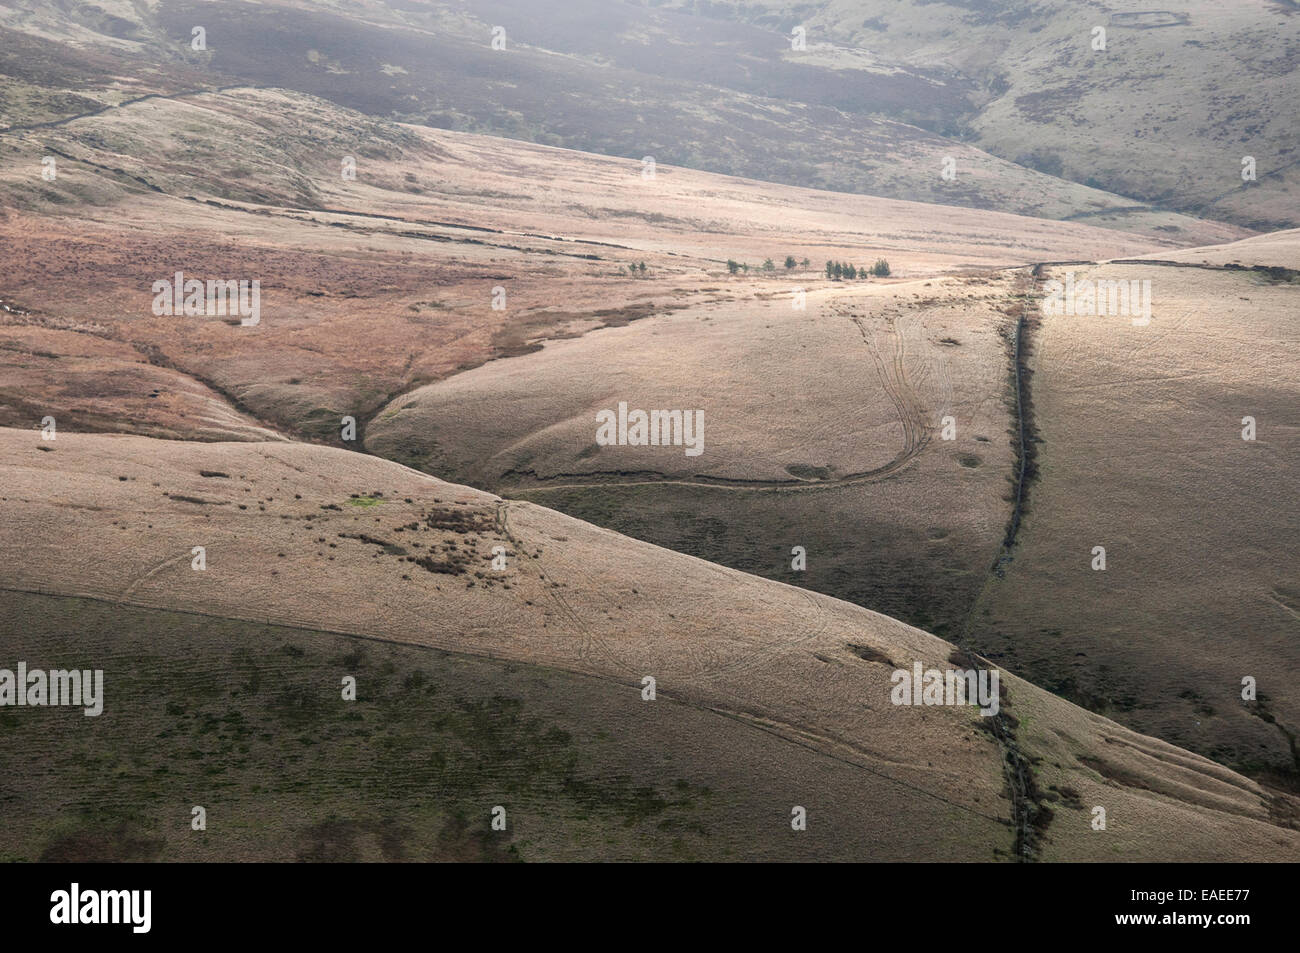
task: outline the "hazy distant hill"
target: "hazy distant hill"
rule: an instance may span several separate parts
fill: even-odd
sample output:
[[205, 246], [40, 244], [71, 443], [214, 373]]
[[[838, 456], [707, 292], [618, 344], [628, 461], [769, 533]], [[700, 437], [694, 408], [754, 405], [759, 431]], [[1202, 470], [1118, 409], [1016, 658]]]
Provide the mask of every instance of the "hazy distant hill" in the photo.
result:
[[[1136, 0], [819, 0], [801, 3], [784, 0], [666, 0], [669, 7], [786, 31], [800, 23], [806, 28], [811, 51], [802, 58], [852, 71], [858, 67], [859, 50], [908, 70], [954, 71], [967, 94], [968, 111], [958, 121], [962, 136], [997, 156], [1158, 205], [1265, 229], [1300, 224], [1300, 149], [1294, 133], [1300, 88], [1300, 5], [1292, 0], [1175, 0], [1160, 4]], [[1258, 180], [1247, 184], [1241, 178], [1243, 156], [1255, 158]], [[1096, 29], [1105, 30], [1105, 50], [1093, 50]]]
[[[296, 3], [165, 0], [144, 11], [124, 2], [53, 10], [49, 4], [23, 0], [0, 14], [3, 37], [0, 68], [8, 124], [57, 119], [130, 94], [226, 83], [250, 83], [302, 90], [367, 113], [445, 128], [479, 132], [792, 184], [1060, 218], [1106, 216], [1108, 225], [1147, 230], [1157, 225], [1143, 207], [1153, 204], [1251, 225], [1300, 224], [1300, 207], [1287, 166], [1298, 157], [1288, 135], [1297, 21], [1261, 3], [1224, 15], [1203, 4], [1170, 25], [1070, 4], [969, 4], [835, 2], [803, 5], [700, 3], [646, 5], [599, 0], [544, 4], [523, 0], [484, 0], [469, 7], [443, 2]], [[1261, 179], [1246, 189], [1240, 179], [1240, 158], [1254, 154]], [[1107, 52], [1094, 54], [1089, 46], [1094, 21], [1109, 29]], [[794, 51], [790, 29], [806, 27], [806, 49]], [[189, 48], [195, 27], [205, 29], [206, 52]], [[491, 47], [496, 27], [503, 29], [504, 50]], [[950, 157], [955, 178], [940, 175]], [[121, 83], [101, 81], [109, 70]]]

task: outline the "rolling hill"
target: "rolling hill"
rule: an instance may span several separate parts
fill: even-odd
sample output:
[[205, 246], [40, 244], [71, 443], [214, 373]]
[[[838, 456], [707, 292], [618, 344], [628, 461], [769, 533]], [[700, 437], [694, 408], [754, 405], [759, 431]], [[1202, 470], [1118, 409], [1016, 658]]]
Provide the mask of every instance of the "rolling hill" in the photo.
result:
[[[868, 610], [639, 543], [545, 509], [445, 483], [375, 457], [301, 444], [175, 442], [123, 436], [64, 434], [51, 441], [9, 428], [0, 433], [6, 494], [0, 513], [0, 548], [25, 554], [5, 572], [6, 644], [30, 661], [104, 669], [103, 715], [47, 707], [22, 720], [4, 710], [5, 759], [37, 752], [36, 776], [1, 761], [6, 817], [0, 848], [10, 859], [94, 855], [105, 859], [436, 858], [966, 859], [1283, 858], [1300, 849], [1292, 798], [1271, 794], [1225, 768], [1081, 710], [1003, 671], [1000, 714], [986, 719], [974, 707], [891, 705], [894, 668], [968, 666], [950, 644]], [[207, 830], [190, 830], [191, 805], [207, 808]], [[493, 806], [506, 808], [507, 830], [489, 828]], [[806, 808], [808, 830], [791, 830], [792, 808]], [[341, 700], [344, 677], [357, 678], [357, 701]], [[506, 569], [492, 570], [493, 545], [506, 548]], [[54, 809], [65, 821], [56, 829], [34, 821]], [[644, 676], [656, 678], [656, 700], [642, 700]], [[1106, 830], [1093, 830], [1094, 807], [1106, 808]], [[194, 569], [193, 546], [205, 547], [205, 569]]]
[[[306, 860], [1250, 861], [1300, 858], [1297, 534], [1300, 224], [1293, 136], [1300, 19], [1291, 0], [1192, 1], [1158, 12], [1129, 0], [565, 0], [210, 0], [13, 0], [0, 7], [0, 614], [0, 860]], [[8, 705], [7, 665], [105, 671], [104, 714]], [[998, 673], [995, 713], [964, 704], [898, 704], [895, 688], [915, 669]]]
[[[1188, 264], [1138, 259], [817, 291], [801, 311], [781, 297], [760, 308], [716, 305], [545, 345], [541, 352], [474, 370], [402, 395], [370, 423], [367, 447], [422, 469], [535, 501], [671, 548], [869, 606], [971, 647], [1086, 707], [1290, 788], [1300, 776], [1292, 742], [1299, 713], [1280, 697], [1300, 666], [1290, 647], [1295, 630], [1294, 534], [1277, 529], [1300, 525], [1293, 503], [1299, 337], [1292, 317], [1296, 272], [1257, 260], [1293, 260], [1286, 234], [1236, 245], [1178, 253]], [[698, 408], [706, 424], [704, 452], [694, 457], [674, 447], [600, 445], [596, 415], [621, 403], [630, 408]], [[1147, 282], [1150, 324], [1137, 328], [1128, 316], [1041, 315], [1046, 280]], [[1267, 669], [1274, 688], [1266, 700], [1242, 699], [1242, 678]], [[1023, 393], [1007, 378], [1017, 337], [1023, 337]], [[1020, 414], [1027, 421], [1028, 477], [1017, 484]], [[1100, 544], [1120, 565], [1093, 572], [1091, 550]], [[1241, 439], [1246, 416], [1263, 428], [1250, 442]], [[791, 551], [806, 548], [807, 568], [794, 568]], [[1253, 264], [1192, 265], [1205, 258]]]
[[[899, 276], [970, 270], [1080, 254], [1098, 257], [1173, 251], [1180, 242], [1078, 224], [785, 187], [659, 165], [652, 180], [634, 162], [468, 134], [376, 122], [327, 102], [284, 91], [240, 88], [132, 103], [49, 129], [0, 135], [6, 161], [0, 175], [0, 236], [12, 255], [0, 292], [6, 324], [22, 326], [2, 352], [0, 421], [21, 426], [48, 413], [77, 421], [85, 429], [227, 439], [265, 428], [337, 443], [345, 415], [363, 423], [399, 393], [495, 358], [534, 350], [543, 342], [699, 303], [773, 296], [825, 284], [822, 263], [829, 258], [866, 264], [885, 256]], [[260, 287], [261, 323], [248, 328], [226, 315], [197, 319], [153, 314], [153, 284], [179, 272], [201, 280], [257, 280]], [[66, 351], [67, 387], [42, 393], [34, 369]], [[1217, 243], [1240, 236], [1241, 230], [1183, 218], [1182, 233]], [[75, 395], [101, 393], [107, 373], [140, 385], [93, 408]], [[229, 402], [241, 422], [212, 426], [206, 393]], [[54, 159], [55, 179], [41, 179], [44, 157]], [[342, 158], [355, 159], [355, 178], [342, 177]], [[733, 277], [728, 258], [746, 266]]]
[[[875, 3], [856, 0], [803, 4], [643, 4], [581, 0], [544, 8], [527, 0], [485, 0], [470, 9], [451, 3], [192, 2], [65, 4], [18, 0], [0, 13], [8, 54], [0, 60], [5, 122], [13, 128], [54, 122], [142, 96], [241, 85], [284, 88], [320, 97], [371, 116], [589, 151], [807, 187], [1099, 223], [1155, 236], [1179, 227], [1177, 211], [1263, 229], [1296, 224], [1295, 160], [1286, 108], [1293, 90], [1298, 41], [1292, 16], [1282, 3], [1193, 4], [1161, 21], [1111, 5], [1015, 0], [994, 4]], [[1094, 25], [1111, 30], [1107, 51], [1094, 55], [1088, 44]], [[1242, 155], [1255, 156], [1259, 177], [1245, 184], [1240, 176]], [[1164, 58], [1172, 36], [1197, 54]], [[790, 29], [805, 26], [807, 48], [794, 51]], [[204, 50], [191, 49], [195, 25], [204, 29]], [[1232, 91], [1251, 88], [1251, 103], [1239, 103]], [[953, 159], [954, 177], [943, 177], [945, 159]], [[1149, 161], [1133, 160], [1135, 142]], [[1156, 82], [1151, 61], [1163, 63]]]

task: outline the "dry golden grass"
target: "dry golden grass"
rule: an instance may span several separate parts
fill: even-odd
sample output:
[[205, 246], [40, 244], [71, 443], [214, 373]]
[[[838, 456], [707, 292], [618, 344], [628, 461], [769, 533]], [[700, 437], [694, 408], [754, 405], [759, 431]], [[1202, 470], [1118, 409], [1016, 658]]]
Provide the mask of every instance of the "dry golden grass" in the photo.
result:
[[1249, 268], [1260, 266], [1300, 270], [1300, 230], [1290, 229], [1256, 236], [1227, 244], [1176, 250], [1165, 253], [1155, 253], [1136, 257], [1162, 259], [1193, 264], [1201, 264], [1218, 266], [1239, 265]]
[[[872, 68], [872, 60], [903, 69], [953, 69], [977, 85], [968, 122], [974, 144], [992, 154], [1166, 208], [1261, 228], [1293, 227], [1300, 219], [1300, 177], [1295, 142], [1296, 8], [1289, 0], [1243, 3], [1190, 0], [1166, 8], [1140, 0], [1120, 0], [1094, 5], [1065, 0], [995, 4], [914, 0], [885, 4], [859, 0], [830, 0], [806, 5], [784, 0], [758, 0], [744, 5], [744, 16], [805, 24], [810, 50], [786, 55], [789, 61], [837, 62], [838, 68]], [[1256, 158], [1258, 180], [1242, 182], [1242, 156]], [[1106, 30], [1106, 49], [1093, 50], [1094, 29]], [[858, 59], [833, 52], [836, 46], [859, 53]], [[671, 6], [690, 7], [688, 0], [672, 0]]]
[[[0, 188], [17, 210], [0, 214], [0, 236], [11, 256], [0, 297], [32, 314], [23, 324], [94, 334], [218, 390], [246, 414], [297, 436], [336, 441], [344, 414], [365, 421], [394, 395], [494, 358], [525, 352], [543, 342], [700, 301], [744, 301], [797, 288], [826, 289], [822, 268], [828, 258], [865, 266], [882, 256], [902, 278], [1068, 257], [1118, 257], [1174, 248], [1174, 243], [1076, 224], [791, 188], [659, 165], [654, 180], [643, 179], [640, 163], [485, 137], [377, 123], [310, 97], [274, 91], [239, 89], [138, 103], [29, 135], [6, 134]], [[263, 321], [254, 329], [223, 320], [153, 316], [151, 283], [181, 270], [191, 277], [260, 280]], [[1241, 230], [1203, 223], [1202, 241], [1230, 240]], [[82, 414], [85, 408], [37, 393], [51, 413]], [[30, 409], [11, 404], [0, 408], [3, 423], [23, 425]], [[41, 157], [57, 151], [58, 179], [41, 181]], [[341, 155], [357, 157], [357, 179], [341, 178]], [[728, 258], [750, 264], [749, 275], [729, 276]], [[784, 270], [785, 255], [812, 262], [808, 269]], [[177, 420], [160, 430], [146, 423], [139, 432], [183, 433]], [[491, 307], [496, 287], [506, 290], [507, 310]], [[59, 337], [32, 346], [57, 354]], [[119, 429], [135, 429], [135, 415], [122, 413]], [[774, 274], [757, 271], [768, 257], [777, 264]], [[247, 142], [237, 158], [228, 147]]]
[[[1147, 329], [1116, 319], [1047, 319], [1035, 334], [1033, 395], [1041, 468], [1013, 560], [985, 584], [1007, 520], [1012, 425], [1007, 344], [1027, 262], [1135, 257], [1296, 267], [1287, 235], [1197, 250], [1181, 244], [1235, 239], [1242, 229], [1180, 218], [1179, 243], [1066, 222], [804, 190], [662, 166], [647, 180], [639, 163], [457, 133], [375, 124], [301, 95], [248, 89], [140, 104], [29, 136], [6, 136], [0, 237], [10, 254], [0, 296], [0, 431], [0, 547], [9, 552], [2, 587], [296, 628], [317, 640], [366, 636], [483, 659], [482, 686], [545, 672], [626, 726], [641, 750], [680, 745], [690, 782], [727, 789], [742, 813], [773, 809], [780, 828], [801, 782], [833, 799], [837, 857], [985, 860], [1017, 853], [1016, 826], [1035, 810], [1043, 830], [1029, 850], [1043, 859], [1253, 859], [1297, 856], [1296, 802], [1257, 782], [1294, 779], [1295, 610], [1293, 518], [1296, 346], [1286, 274], [1148, 265], [1102, 265], [1098, 273], [1153, 278], [1158, 311]], [[1126, 729], [1007, 674], [1006, 736], [996, 740], [969, 709], [892, 707], [888, 676], [895, 666], [949, 664], [953, 645], [904, 623], [807, 590], [833, 592], [968, 643], [1045, 687], [1125, 721]], [[174, 273], [262, 281], [262, 324], [153, 316], [151, 282]], [[705, 411], [705, 455], [689, 458], [678, 448], [594, 448], [595, 411], [628, 405]], [[335, 440], [346, 413], [371, 452], [533, 503], [451, 485], [382, 459], [282, 439]], [[682, 719], [633, 729], [640, 678], [649, 673]], [[863, 264], [888, 258], [893, 279], [831, 283], [819, 271], [826, 258]], [[742, 824], [690, 856], [727, 856], [757, 835]], [[1002, 767], [1009, 739], [1035, 782], [1013, 794]], [[339, 152], [379, 139], [349, 182], [338, 176]], [[750, 783], [795, 746], [808, 753], [772, 783]], [[62, 155], [59, 181], [39, 184], [39, 159], [51, 147]], [[601, 856], [577, 851], [537, 833], [537, 857]], [[1262, 704], [1234, 702], [1242, 675], [1259, 676]], [[79, 433], [93, 430], [245, 443], [185, 443]], [[252, 143], [246, 171], [224, 165], [229, 142]], [[807, 575], [787, 570], [793, 545], [810, 545]], [[60, 438], [44, 444], [34, 429], [46, 414], [59, 420]], [[164, 158], [141, 147], [161, 129], [175, 135]], [[1107, 545], [1108, 573], [1087, 571], [1091, 546]], [[719, 746], [754, 755], [716, 772]], [[1238, 419], [1257, 417], [1261, 439], [1242, 444]], [[809, 856], [796, 850], [760, 840], [759, 856]], [[41, 790], [31, 787], [18, 810], [39, 817]], [[1091, 807], [1107, 807], [1109, 832], [1090, 830]], [[203, 856], [250, 856], [248, 839]], [[495, 545], [511, 553], [504, 574], [488, 566]], [[189, 569], [194, 545], [207, 547], [208, 571]], [[506, 310], [490, 307], [494, 287], [508, 292]], [[622, 841], [610, 856], [646, 856]], [[1253, 782], [1203, 755], [1260, 775]], [[958, 439], [936, 436], [952, 414]], [[786, 273], [785, 254], [813, 262]]]
[[[853, 855], [931, 859], [1009, 857], [1013, 839], [1002, 755], [973, 708], [893, 706], [889, 701], [890, 671], [919, 659], [928, 667], [948, 667], [951, 645], [868, 610], [668, 552], [534, 506], [447, 484], [377, 458], [299, 444], [200, 444], [121, 436], [65, 435], [45, 445], [32, 433], [0, 431], [6, 495], [0, 513], [0, 546], [22, 546], [25, 559], [6, 570], [6, 587], [373, 637], [595, 676], [623, 689], [625, 706], [641, 707], [640, 679], [653, 674], [665, 699], [691, 709], [696, 730], [710, 731], [705, 715], [759, 729], [824, 755], [803, 780], [809, 792], [823, 791], [817, 765], [861, 779], [871, 792], [840, 818]], [[1054, 857], [1129, 857], [1145, 859], [1280, 859], [1300, 851], [1300, 835], [1269, 820], [1277, 803], [1256, 785], [1218, 765], [1093, 716], [1005, 673], [1004, 715], [1024, 756], [1038, 766], [1037, 802], [1053, 811], [1037, 848]], [[511, 553], [505, 572], [434, 573], [404, 559], [403, 552], [447, 558], [453, 544], [485, 568], [495, 543]], [[676, 777], [696, 778], [695, 741], [664, 726], [677, 745]], [[1092, 805], [1108, 806], [1109, 832], [1093, 832], [1089, 824]], [[190, 550], [207, 546], [207, 570], [193, 571]], [[788, 816], [789, 805], [773, 804], [774, 816]]]
[[[1046, 687], [1135, 728], [1289, 786], [1296, 782], [1293, 740], [1300, 714], [1293, 686], [1300, 675], [1296, 638], [1300, 593], [1296, 587], [1300, 435], [1295, 418], [1300, 352], [1292, 286], [1256, 273], [1185, 267], [1110, 264], [1075, 270], [1076, 277], [1151, 280], [1151, 324], [1135, 327], [1128, 317], [1045, 316], [1033, 336], [1033, 403], [1039, 438], [1039, 479], [1030, 485], [1028, 511], [1004, 578], [992, 578], [973, 615], [972, 645]], [[1257, 679], [1260, 702], [1242, 701], [1242, 679]], [[1091, 569], [1095, 546], [1106, 547], [1106, 571]], [[1243, 441], [1243, 417], [1256, 419], [1257, 440]], [[1055, 268], [1046, 275], [1063, 279], [1066, 268]]]
[[[810, 291], [802, 311], [789, 291], [755, 302], [704, 305], [550, 344], [538, 353], [490, 364], [402, 396], [378, 414], [367, 429], [367, 449], [437, 475], [542, 503], [663, 546], [855, 601], [943, 634], [954, 631], [994, 557], [1007, 519], [1006, 479], [1012, 468], [1007, 341], [1013, 323], [1004, 311], [1022, 289], [1017, 274], [836, 286]], [[598, 446], [596, 414], [624, 402], [632, 409], [680, 409], [704, 414], [703, 453], [693, 457], [677, 446]], [[807, 547], [808, 572], [791, 572], [791, 548]], [[946, 417], [953, 417], [953, 440], [943, 439]]]

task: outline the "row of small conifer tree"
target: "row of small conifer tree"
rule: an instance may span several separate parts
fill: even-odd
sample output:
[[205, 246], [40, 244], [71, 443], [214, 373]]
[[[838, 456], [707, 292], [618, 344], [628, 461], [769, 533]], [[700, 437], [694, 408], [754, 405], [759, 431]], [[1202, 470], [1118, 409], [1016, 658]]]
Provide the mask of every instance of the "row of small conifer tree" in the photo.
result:
[[[889, 263], [882, 258], [869, 268], [865, 267], [859, 268], [849, 263], [826, 261], [825, 271], [827, 278], [835, 280], [865, 278], [869, 275], [879, 277], [885, 277], [891, 274]], [[741, 272], [748, 274], [751, 269], [749, 264], [730, 259], [726, 262], [728, 270], [733, 275]], [[805, 270], [810, 267], [810, 259], [804, 258], [801, 263], [792, 256], [787, 256], [784, 263], [785, 270], [790, 271], [801, 266]], [[773, 272], [777, 269], [772, 259], [768, 258], [758, 270], [765, 272]]]
[[869, 275], [877, 277], [888, 277], [891, 273], [890, 267], [886, 259], [880, 258], [870, 268], [864, 267], [860, 269], [850, 263], [827, 261], [825, 267], [826, 277], [833, 280], [865, 278]]

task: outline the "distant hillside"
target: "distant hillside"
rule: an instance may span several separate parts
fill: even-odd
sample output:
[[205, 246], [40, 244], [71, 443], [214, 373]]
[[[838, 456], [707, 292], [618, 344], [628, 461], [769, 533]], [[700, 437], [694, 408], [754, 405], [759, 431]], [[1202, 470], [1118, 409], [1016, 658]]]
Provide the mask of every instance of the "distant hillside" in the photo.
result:
[[[1300, 85], [1300, 6], [1291, 0], [1180, 0], [1159, 5], [1136, 0], [746, 0], [666, 0], [670, 8], [787, 33], [796, 24], [806, 28], [810, 51], [787, 57], [852, 71], [878, 60], [905, 70], [952, 71], [968, 96], [957, 134], [993, 154], [1051, 174], [1163, 207], [1267, 230], [1300, 225], [1300, 145], [1295, 138]], [[1241, 162], [1246, 155], [1255, 159], [1257, 179], [1244, 183]], [[1104, 30], [1105, 50], [1093, 50], [1097, 28]]]
[[[1067, 136], [1049, 105], [1047, 126], [997, 120], [1001, 79], [915, 51], [893, 33], [885, 51], [875, 33], [852, 30], [852, 50], [827, 46], [847, 28], [842, 17], [810, 16], [807, 50], [791, 51], [791, 38], [766, 17], [749, 22], [715, 18], [735, 11], [724, 5], [701, 5], [700, 13], [600, 0], [485, 0], [471, 8], [445, 3], [293, 4], [164, 0], [148, 11], [122, 2], [113, 13], [84, 7], [56, 15], [38, 0], [23, 0], [0, 13], [2, 122], [17, 125], [53, 121], [139, 94], [233, 84], [274, 86], [310, 93], [365, 113], [443, 128], [477, 132], [802, 186], [1058, 218], [1083, 217], [1114, 227], [1178, 236], [1177, 226], [1148, 205], [1186, 206], [1195, 214], [1218, 179], [1206, 148], [1172, 167], [1182, 179], [1133, 165], [1132, 136], [1096, 133], [1110, 127], [1082, 124]], [[1140, 153], [1169, 168], [1161, 150], [1184, 148], [1179, 136], [1161, 132]], [[1231, 125], [1212, 136], [1213, 149], [1236, 148], [1245, 131]], [[1228, 204], [1206, 208], [1207, 216], [1267, 221]], [[1271, 153], [1264, 135], [1259, 169], [1269, 172], [1284, 157]], [[189, 48], [196, 24], [204, 27], [206, 51]], [[492, 49], [493, 27], [504, 28], [505, 49]], [[1079, 26], [1074, 19], [1057, 17], [1060, 31]], [[118, 80], [104, 84], [108, 56]], [[935, 9], [925, 4], [914, 15], [934, 19]], [[1121, 144], [1127, 162], [1111, 175]], [[1274, 196], [1270, 215], [1289, 215]], [[1008, 45], [1002, 36], [988, 33], [988, 44]], [[1120, 142], [1101, 150], [1094, 138]]]

